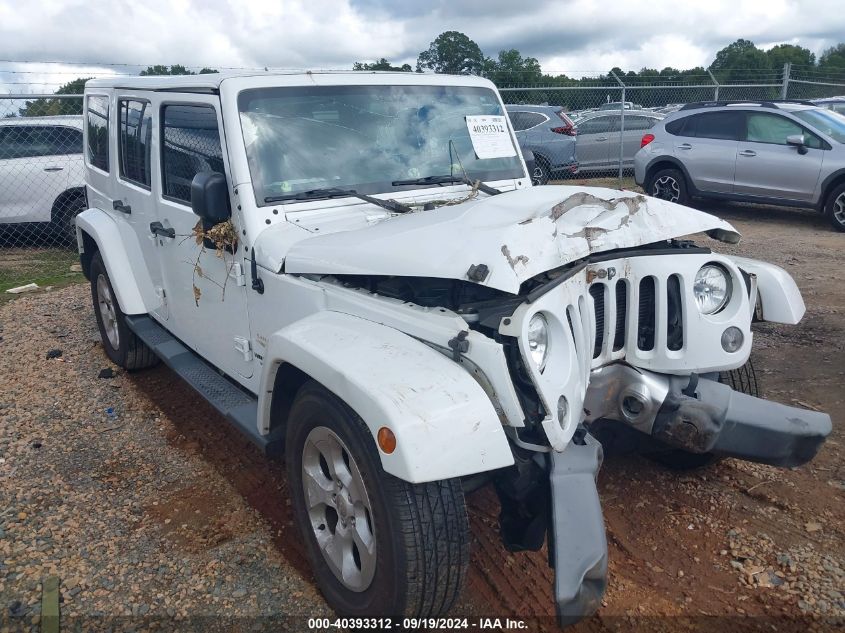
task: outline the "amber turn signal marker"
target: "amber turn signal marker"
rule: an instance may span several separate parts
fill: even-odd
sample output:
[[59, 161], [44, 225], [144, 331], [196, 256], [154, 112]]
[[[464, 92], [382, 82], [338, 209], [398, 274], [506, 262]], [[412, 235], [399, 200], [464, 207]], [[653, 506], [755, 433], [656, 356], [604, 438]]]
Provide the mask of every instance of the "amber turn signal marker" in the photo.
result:
[[388, 427], [381, 427], [377, 434], [377, 441], [380, 448], [385, 454], [392, 454], [396, 448], [397, 443], [395, 435]]

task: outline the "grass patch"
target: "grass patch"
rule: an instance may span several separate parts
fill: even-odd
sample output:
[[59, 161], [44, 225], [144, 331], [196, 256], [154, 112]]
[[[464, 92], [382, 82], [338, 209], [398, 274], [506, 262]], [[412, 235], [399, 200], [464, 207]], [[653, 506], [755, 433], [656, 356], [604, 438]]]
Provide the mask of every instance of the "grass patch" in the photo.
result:
[[81, 272], [72, 271], [71, 266], [80, 262], [76, 251], [66, 249], [34, 247], [36, 248], [0, 248], [0, 300], [12, 298], [19, 295], [6, 294], [5, 290], [35, 282], [41, 288], [48, 286], [62, 286], [83, 281], [84, 277]]

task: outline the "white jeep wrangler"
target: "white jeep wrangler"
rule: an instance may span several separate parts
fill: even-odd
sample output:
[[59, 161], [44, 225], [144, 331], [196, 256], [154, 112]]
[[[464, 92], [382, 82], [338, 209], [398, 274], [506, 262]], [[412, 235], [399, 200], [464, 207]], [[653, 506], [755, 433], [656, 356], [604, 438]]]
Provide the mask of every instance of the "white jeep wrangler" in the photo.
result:
[[549, 538], [558, 615], [566, 623], [596, 610], [605, 587], [607, 547], [595, 480], [603, 456], [597, 435], [638, 436], [657, 457], [690, 467], [720, 454], [791, 467], [812, 459], [832, 427], [828, 415], [777, 404], [732, 389], [719, 375], [747, 364], [756, 306], [765, 320], [797, 324], [805, 309], [792, 277], [774, 265], [717, 254], [680, 237], [700, 232], [727, 243], [740, 240], [731, 225], [703, 212], [629, 192], [568, 186], [533, 186], [495, 85], [481, 78], [408, 73], [280, 74], [92, 79], [85, 89], [87, 209], [77, 219], [78, 244], [106, 354], [131, 371], [163, 361], [266, 452], [285, 452], [293, 506], [320, 588], [333, 609], [348, 616], [435, 616], [447, 612], [462, 588], [470, 555], [464, 491], [492, 480], [502, 502], [501, 534], [509, 549], [538, 549]]

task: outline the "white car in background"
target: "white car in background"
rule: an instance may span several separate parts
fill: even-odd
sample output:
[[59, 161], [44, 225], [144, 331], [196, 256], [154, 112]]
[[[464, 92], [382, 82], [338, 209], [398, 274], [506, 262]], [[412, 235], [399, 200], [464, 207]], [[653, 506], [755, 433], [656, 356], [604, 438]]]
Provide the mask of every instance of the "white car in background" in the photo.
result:
[[0, 225], [28, 223], [49, 223], [48, 229], [57, 240], [75, 243], [74, 217], [86, 207], [83, 161], [83, 116], [68, 115], [64, 116], [7, 118], [0, 120]]

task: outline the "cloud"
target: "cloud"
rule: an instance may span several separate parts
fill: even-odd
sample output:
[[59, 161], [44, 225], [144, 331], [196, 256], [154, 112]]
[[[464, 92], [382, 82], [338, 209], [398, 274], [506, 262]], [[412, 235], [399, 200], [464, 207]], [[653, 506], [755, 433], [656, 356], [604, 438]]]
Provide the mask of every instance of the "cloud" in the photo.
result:
[[[535, 0], [531, 3], [517, 3], [510, 0], [323, 0], [144, 0], [46, 0], [39, 2], [0, 1], [0, 39], [6, 60], [53, 60], [84, 63], [90, 67], [134, 74], [147, 65], [179, 63], [190, 66], [349, 69], [352, 63], [385, 57], [393, 61], [415, 63], [417, 55], [443, 30], [460, 30], [476, 41], [487, 55], [495, 56], [499, 50], [513, 48], [539, 59], [544, 69], [577, 75], [576, 71], [604, 71], [614, 66], [635, 70], [644, 67], [687, 67], [709, 64], [717, 50], [741, 36], [766, 46], [788, 41], [811, 47], [817, 53], [840, 40], [845, 32], [845, 13], [837, 0], [715, 0], [687, 3], [670, 0], [642, 0], [614, 3], [598, 0]], [[85, 68], [62, 68], [69, 75], [32, 75], [33, 82], [56, 83], [84, 73]], [[0, 84], [16, 67], [0, 62]], [[128, 64], [116, 67], [101, 64]]]

